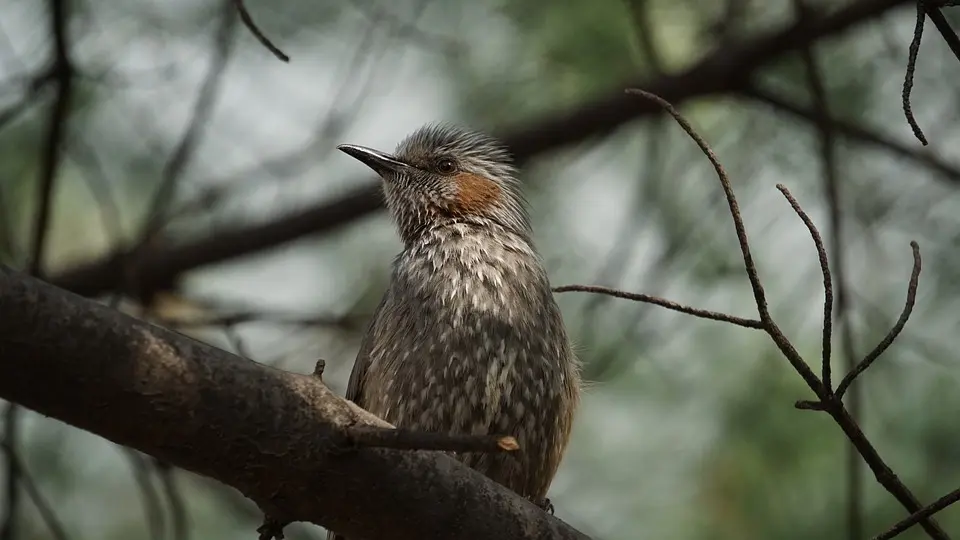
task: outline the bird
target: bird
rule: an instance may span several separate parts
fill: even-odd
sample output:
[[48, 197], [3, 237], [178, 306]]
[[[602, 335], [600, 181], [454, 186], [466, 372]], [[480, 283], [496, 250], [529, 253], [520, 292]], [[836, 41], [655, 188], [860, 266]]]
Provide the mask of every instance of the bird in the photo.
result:
[[[487, 134], [447, 124], [426, 124], [402, 140], [392, 154], [354, 144], [341, 144], [337, 148], [379, 174], [386, 205], [404, 247], [393, 261], [389, 284], [366, 329], [346, 389], [345, 398], [401, 429], [456, 434], [513, 435], [519, 444], [517, 452], [491, 453], [465, 452], [452, 454], [461, 462], [542, 507], [551, 507], [546, 495], [568, 445], [581, 390], [580, 365], [568, 335], [541, 258], [534, 244], [529, 213], [511, 154], [503, 143]], [[327, 540], [344, 539], [331, 530]]]

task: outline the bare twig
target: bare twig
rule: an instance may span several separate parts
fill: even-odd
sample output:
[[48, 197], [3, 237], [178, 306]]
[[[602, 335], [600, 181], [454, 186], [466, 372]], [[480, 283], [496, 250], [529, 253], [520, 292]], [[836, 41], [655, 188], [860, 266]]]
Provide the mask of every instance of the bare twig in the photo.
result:
[[15, 449], [4, 440], [0, 445], [8, 459], [12, 460], [20, 482], [44, 521], [49, 529], [52, 537], [56, 540], [68, 540], [69, 536], [56, 514], [52, 506], [43, 496], [31, 475], [27, 473]]
[[[73, 70], [68, 43], [66, 24], [66, 0], [50, 0], [48, 7], [50, 28], [54, 42], [54, 47], [50, 73], [56, 84], [56, 93], [47, 126], [47, 131], [41, 157], [38, 202], [38, 207], [35, 215], [28, 271], [32, 276], [41, 277], [43, 270], [43, 257], [50, 227], [50, 219], [55, 183], [62, 156], [62, 144], [69, 110]], [[17, 449], [19, 406], [11, 402], [6, 406], [3, 444], [6, 450], [6, 509], [0, 529], [0, 540], [12, 540], [16, 538], [19, 503], [18, 482], [29, 492], [36, 489], [26, 476], [18, 462]], [[46, 519], [48, 510], [38, 492], [31, 495]], [[55, 535], [58, 531], [58, 523], [50, 510], [50, 526]]]
[[199, 140], [209, 123], [224, 74], [233, 49], [237, 16], [230, 0], [226, 0], [221, 17], [221, 21], [215, 37], [215, 47], [210, 66], [193, 107], [191, 119], [170, 158], [166, 163], [162, 172], [160, 184], [151, 202], [141, 237], [140, 245], [148, 243], [165, 222], [167, 210], [174, 198], [177, 186], [196, 150]]
[[175, 471], [173, 466], [161, 460], [154, 460], [154, 465], [157, 471], [170, 511], [173, 536], [173, 540], [189, 540], [189, 518], [183, 496], [178, 487], [175, 476]]
[[113, 238], [116, 244], [122, 242], [124, 238], [122, 213], [105, 168], [95, 149], [85, 141], [86, 133], [81, 136], [74, 132], [69, 141], [70, 150], [68, 157], [81, 164], [80, 171], [93, 198], [97, 201], [98, 209], [104, 233], [107, 238]]
[[163, 540], [165, 536], [165, 530], [164, 511], [160, 497], [150, 478], [149, 461], [141, 454], [135, 450], [124, 448], [125, 452], [132, 466], [134, 479], [142, 496], [145, 516], [151, 540]]
[[[800, 52], [806, 68], [808, 82], [818, 114], [817, 128], [820, 134], [820, 147], [824, 177], [832, 195], [836, 195], [836, 153], [834, 132], [828, 120], [830, 116], [825, 87], [812, 47], [803, 47]], [[787, 189], [782, 185], [777, 185], [808, 229], [816, 247], [822, 273], [825, 292], [822, 335], [822, 382], [828, 392], [832, 391], [831, 357], [834, 295], [827, 251], [816, 227]], [[797, 0], [796, 4], [801, 17], [808, 16], [808, 8], [802, 0]], [[859, 534], [852, 537], [859, 538]]]
[[[194, 269], [289, 242], [306, 235], [326, 232], [382, 209], [382, 197], [376, 184], [372, 182], [320, 205], [267, 223], [244, 227], [156, 251], [145, 257], [150, 264], [138, 265], [137, 284], [147, 289], [171, 283], [183, 274]], [[721, 47], [684, 72], [653, 79], [643, 86], [678, 102], [701, 96], [736, 92], [757, 69], [808, 43], [843, 31], [881, 15], [908, 0], [857, 0], [829, 14], [805, 24], [790, 24], [759, 36]], [[660, 113], [655, 105], [616, 94], [599, 97], [563, 114], [550, 116], [511, 133], [499, 134], [513, 153], [518, 163], [526, 162], [536, 155], [606, 133], [635, 119]], [[124, 254], [115, 252], [73, 268], [53, 281], [76, 293], [90, 296], [102, 294], [123, 285]]]
[[[628, 268], [628, 263], [641, 245], [633, 240], [650, 217], [650, 212], [644, 210], [644, 205], [649, 199], [649, 189], [644, 189], [645, 186], [655, 186], [658, 178], [663, 178], [667, 174], [665, 164], [671, 148], [667, 138], [660, 135], [666, 123], [665, 115], [651, 119], [647, 129], [649, 139], [642, 146], [643, 155], [639, 162], [643, 164], [643, 169], [638, 176], [627, 217], [613, 235], [612, 250], [599, 269], [594, 282], [616, 283], [621, 281]], [[601, 317], [595, 316], [596, 310], [608, 300], [610, 296], [599, 294], [590, 296], [581, 309], [583, 325], [579, 333], [587, 344], [601, 324]], [[661, 271], [680, 247], [679, 242], [670, 242], [650, 266], [652, 272], [660, 273], [644, 278], [643, 282], [649, 287], [658, 288], [651, 280], [664, 277], [666, 273]], [[602, 358], [593, 358], [589, 365], [589, 372], [600, 373], [610, 366], [607, 360], [613, 357], [609, 354]], [[629, 327], [635, 329], [641, 327], [639, 319], [651, 310], [638, 310], [636, 321]], [[585, 371], [584, 375], [590, 379], [594, 377]]]
[[765, 104], [779, 111], [816, 123], [827, 122], [834, 133], [840, 134], [853, 141], [875, 146], [897, 156], [931, 169], [953, 184], [960, 183], [960, 168], [943, 160], [929, 151], [914, 148], [892, 138], [875, 132], [853, 122], [831, 116], [825, 119], [820, 118], [821, 111], [803, 106], [787, 98], [755, 85], [751, 85], [741, 92], [743, 96]]
[[939, 7], [932, 0], [917, 0], [921, 4], [941, 35], [948, 45], [955, 57], [960, 61], [960, 40], [949, 24]]
[[700, 148], [713, 166], [723, 189], [734, 224], [746, 272], [751, 285], [760, 318], [765, 330], [787, 359], [815, 393], [822, 399], [828, 397], [821, 382], [771, 318], [764, 290], [751, 254], [745, 228], [736, 198], [725, 170], [715, 154], [706, 142], [692, 127], [689, 123], [669, 102], [654, 94], [640, 90], [632, 89], [627, 91], [653, 101], [669, 113]]
[[514, 437], [502, 435], [483, 435], [438, 433], [398, 429], [363, 426], [352, 426], [345, 429], [345, 434], [351, 444], [362, 447], [373, 447], [412, 450], [425, 450], [455, 452], [511, 452], [520, 449], [519, 445]]
[[[820, 403], [807, 407], [825, 411], [830, 415], [852, 443], [876, 476], [878, 482], [911, 512], [919, 511], [922, 506], [913, 494], [897, 477], [865, 436], [856, 421], [844, 407], [842, 401], [827, 389], [809, 367], [791, 342], [786, 337], [772, 318], [769, 312], [761, 283], [751, 256], [744, 226], [737, 202], [728, 178], [723, 168], [710, 148], [683, 117], [667, 102], [658, 96], [642, 91], [632, 91], [657, 103], [671, 114], [698, 145], [714, 166], [728, 202], [740, 245], [746, 270], [752, 286], [760, 318], [766, 332], [784, 356], [818, 397]], [[905, 308], [905, 314], [887, 337], [858, 367], [862, 371], [893, 342], [908, 317], [910, 311]], [[932, 538], [944, 540], [949, 537], [932, 518], [926, 518], [923, 522], [923, 528]], [[915, 298], [916, 282], [919, 275], [919, 248], [913, 241], [915, 268], [910, 287], [910, 296]], [[841, 388], [845, 388], [844, 382], [856, 376], [851, 373], [841, 383]], [[913, 300], [908, 298], [908, 305], [912, 310]]]
[[40, 175], [38, 208], [35, 218], [29, 271], [32, 275], [40, 276], [42, 272], [42, 260], [49, 228], [50, 214], [54, 190], [54, 184], [62, 155], [62, 145], [69, 108], [73, 70], [67, 43], [66, 28], [66, 0], [51, 0], [49, 8], [51, 29], [54, 36], [54, 48], [53, 71], [57, 88], [55, 100], [49, 118], [43, 151]]
[[830, 378], [830, 363], [833, 293], [833, 289], [827, 253], [821, 235], [813, 222], [786, 187], [782, 184], [777, 184], [777, 187], [788, 201], [791, 206], [805, 224], [814, 242], [818, 256], [822, 273], [825, 293], [822, 341], [823, 384], [829, 392], [830, 388], [828, 384]]
[[24, 92], [22, 99], [0, 110], [0, 129], [13, 122], [28, 112], [36, 104], [40, 97], [44, 95], [43, 88], [53, 79], [52, 75], [48, 70], [37, 75]]
[[912, 271], [908, 286], [907, 295], [904, 307], [899, 318], [895, 324], [879, 344], [862, 359], [851, 372], [847, 374], [838, 386], [836, 392], [836, 399], [841, 399], [846, 391], [859, 375], [863, 373], [877, 358], [887, 350], [903, 329], [911, 314], [916, 300], [919, 276], [921, 269], [921, 258], [918, 244], [913, 240], [910, 244], [912, 249], [914, 262]]
[[[841, 247], [842, 235], [841, 198], [838, 174], [836, 133], [830, 120], [831, 114], [824, 78], [812, 46], [801, 49], [801, 56], [806, 69], [807, 80], [817, 116], [816, 126], [819, 133], [819, 146], [825, 195], [828, 204], [831, 239], [831, 252], [835, 260], [836, 286], [836, 323], [840, 330], [846, 371], [853, 370], [856, 355], [854, 349], [852, 331], [849, 316], [849, 299], [843, 253]], [[823, 328], [822, 381], [828, 393], [833, 391], [830, 351], [832, 338], [834, 292], [832, 286], [827, 251], [812, 222], [803, 212], [784, 186], [778, 186], [807, 225], [816, 244], [824, 277], [825, 298]], [[848, 536], [849, 540], [860, 540], [863, 536], [863, 487], [861, 462], [856, 448], [850, 444], [847, 448], [847, 516]], [[855, 392], [849, 401], [850, 413], [854, 420], [861, 421], [859, 392]], [[809, 13], [809, 8], [803, 0], [795, 0], [801, 15]]]
[[14, 240], [13, 225], [13, 219], [9, 202], [5, 193], [3, 185], [0, 185], [0, 263], [5, 259], [15, 259], [18, 248]]
[[625, 7], [632, 17], [634, 33], [645, 58], [649, 64], [650, 70], [656, 75], [662, 75], [664, 68], [663, 56], [658, 49], [654, 40], [655, 36], [650, 18], [650, 0], [623, 0]]
[[243, 23], [264, 47], [272, 53], [275, 57], [284, 62], [290, 62], [290, 57], [278, 48], [270, 39], [266, 37], [253, 20], [245, 6], [244, 0], [234, 0], [237, 9]]
[[553, 288], [553, 292], [557, 293], [572, 292], [584, 292], [609, 296], [657, 305], [675, 311], [692, 315], [701, 318], [726, 322], [739, 326], [756, 329], [765, 329], [764, 324], [759, 320], [743, 318], [730, 315], [687, 306], [666, 299], [639, 293], [633, 293], [600, 286], [576, 285], [567, 285]]
[[4, 431], [3, 446], [5, 450], [5, 462], [4, 503], [2, 519], [0, 517], [0, 540], [14, 540], [17, 536], [17, 530], [20, 502], [20, 493], [18, 489], [21, 470], [18, 466], [17, 454], [18, 450], [17, 444], [18, 424], [20, 409], [17, 404], [8, 401], [4, 410]]
[[931, 516], [953, 504], [960, 500], [960, 489], [956, 489], [920, 510], [903, 519], [885, 532], [876, 536], [871, 540], [889, 540], [904, 532], [925, 518]]
[[[387, 26], [387, 31], [408, 41], [434, 54], [440, 51], [441, 54], [452, 57], [460, 54], [466, 50], [466, 45], [453, 37], [418, 28], [415, 21], [407, 21], [385, 6], [392, 6], [396, 4], [361, 1], [355, 1], [347, 4], [355, 9], [377, 26], [380, 27], [379, 31], [383, 32], [382, 25]], [[415, 7], [413, 11], [417, 11], [425, 7], [425, 2]]]
[[638, 89], [628, 89], [627, 93], [638, 95], [656, 103], [672, 116], [684, 130], [694, 141], [712, 164], [719, 178], [731, 212], [734, 216], [734, 224], [745, 266], [757, 303], [761, 321], [765, 322], [770, 318], [764, 291], [759, 279], [749, 246], [746, 231], [741, 218], [738, 204], [734, 196], [727, 174], [719, 160], [713, 151], [703, 138], [695, 131], [689, 123], [669, 102], [654, 94]]
[[913, 113], [910, 100], [918, 55], [921, 43], [923, 30], [925, 19], [925, 13], [922, 0], [917, 0], [916, 15], [916, 23], [914, 31], [914, 36], [909, 47], [908, 60], [902, 92], [902, 106], [907, 120], [915, 136], [925, 146], [929, 144]]

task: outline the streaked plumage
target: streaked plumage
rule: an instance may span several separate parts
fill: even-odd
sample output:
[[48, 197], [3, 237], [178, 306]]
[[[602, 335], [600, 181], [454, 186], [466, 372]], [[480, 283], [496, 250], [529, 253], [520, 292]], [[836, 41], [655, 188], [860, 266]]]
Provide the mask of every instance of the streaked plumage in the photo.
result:
[[402, 142], [393, 156], [345, 144], [340, 149], [369, 165], [381, 175], [387, 204], [405, 246], [394, 262], [391, 281], [363, 339], [345, 397], [397, 426], [428, 431], [515, 435], [522, 449], [514, 454], [460, 453], [458, 459], [525, 497], [538, 502], [545, 497], [567, 444], [580, 391], [579, 369], [540, 258], [533, 245], [526, 208], [509, 155], [499, 143], [484, 135], [447, 126], [425, 126]]

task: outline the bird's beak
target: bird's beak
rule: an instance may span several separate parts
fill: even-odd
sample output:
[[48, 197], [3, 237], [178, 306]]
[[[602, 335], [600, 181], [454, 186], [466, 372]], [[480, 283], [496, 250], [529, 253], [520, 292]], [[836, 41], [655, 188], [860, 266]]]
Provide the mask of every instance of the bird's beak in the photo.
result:
[[387, 173], [396, 172], [409, 166], [405, 163], [391, 155], [369, 148], [361, 146], [348, 144], [343, 144], [336, 147], [341, 151], [355, 158], [368, 166], [383, 177]]

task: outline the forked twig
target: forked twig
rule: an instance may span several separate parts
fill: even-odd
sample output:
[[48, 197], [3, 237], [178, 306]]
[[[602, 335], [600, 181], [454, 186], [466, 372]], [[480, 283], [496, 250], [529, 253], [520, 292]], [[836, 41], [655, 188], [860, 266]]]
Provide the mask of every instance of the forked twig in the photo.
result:
[[921, 256], [917, 242], [911, 241], [910, 245], [912, 249], [914, 262], [910, 279], [908, 285], [907, 296], [904, 307], [898, 320], [887, 334], [876, 347], [872, 350], [843, 378], [836, 391], [836, 398], [841, 399], [846, 391], [858, 376], [862, 373], [881, 355], [885, 352], [901, 332], [908, 320], [915, 304], [921, 268]]
[[734, 224], [746, 272], [752, 288], [759, 316], [765, 330], [783, 354], [808, 385], [821, 400], [829, 397], [820, 381], [773, 320], [770, 314], [764, 290], [750, 250], [749, 242], [737, 200], [726, 172], [716, 155], [705, 140], [696, 132], [690, 124], [669, 102], [654, 94], [637, 89], [628, 89], [627, 93], [639, 95], [656, 103], [669, 113], [698, 146], [714, 167], [724, 193]]
[[[923, 512], [921, 504], [883, 460], [845, 407], [840, 398], [858, 374], [867, 369], [893, 342], [904, 326], [914, 305], [920, 265], [919, 250], [916, 242], [911, 242], [915, 257], [914, 268], [908, 289], [908, 299], [902, 315], [887, 337], [844, 378], [835, 394], [812, 370], [770, 315], [763, 287], [751, 254], [743, 220], [727, 174], [711, 148], [670, 103], [656, 95], [644, 91], [632, 89], [627, 91], [655, 102], [671, 115], [707, 156], [716, 171], [726, 198], [737, 235], [746, 271], [752, 287], [760, 319], [756, 321], [687, 307], [667, 300], [605, 288], [578, 285], [557, 288], [558, 292], [577, 290], [610, 295], [654, 304], [698, 316], [764, 330], [817, 397], [816, 401], [799, 401], [797, 407], [827, 412], [838, 425], [877, 478], [878, 482], [912, 513]], [[833, 294], [827, 254], [821, 237], [812, 221], [785, 187], [777, 185], [807, 227], [815, 243], [824, 279], [825, 291], [825, 315], [830, 316]], [[930, 516], [934, 512], [929, 510], [927, 514], [917, 514], [917, 519], [931, 538], [943, 540], [950, 538]], [[830, 335], [824, 327], [825, 359], [829, 348]]]

